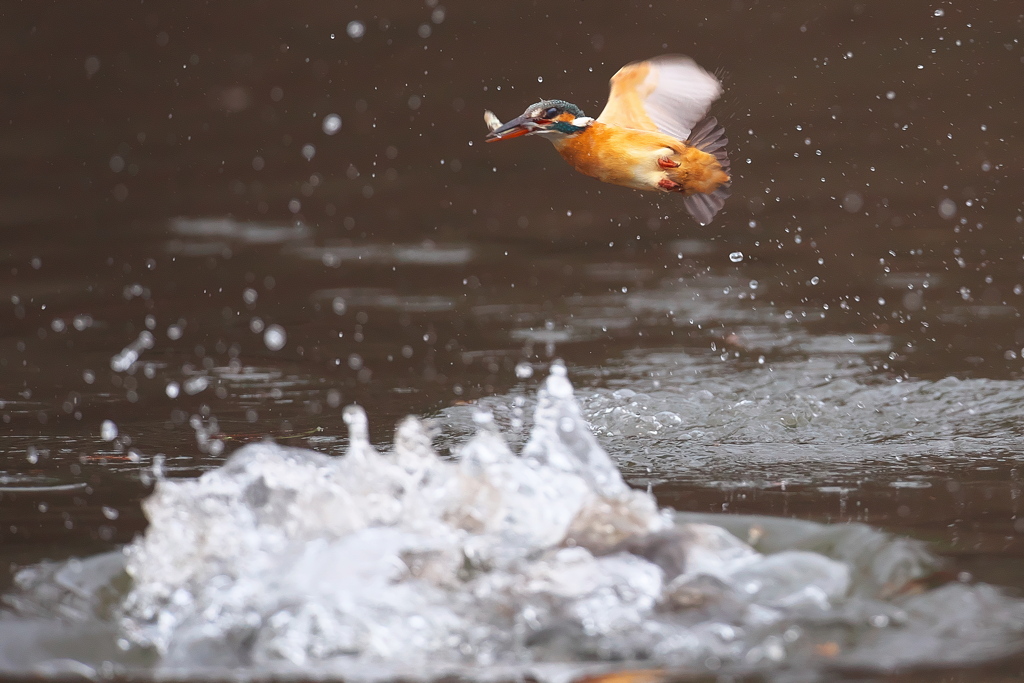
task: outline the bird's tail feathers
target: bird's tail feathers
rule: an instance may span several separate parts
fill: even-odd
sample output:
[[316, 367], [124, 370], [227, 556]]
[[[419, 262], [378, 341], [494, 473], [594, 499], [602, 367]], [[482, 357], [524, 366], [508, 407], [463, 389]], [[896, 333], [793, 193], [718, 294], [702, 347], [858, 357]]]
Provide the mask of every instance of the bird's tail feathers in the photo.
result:
[[[730, 170], [730, 161], [726, 147], [728, 143], [724, 127], [718, 124], [717, 119], [713, 117], [707, 117], [695, 125], [687, 144], [712, 155], [727, 174]], [[684, 204], [690, 214], [701, 224], [708, 225], [722, 208], [730, 194], [731, 179], [709, 194], [695, 193], [685, 197]]]
[[687, 144], [700, 150], [713, 155], [719, 163], [724, 171], [729, 172], [730, 168], [730, 162], [726, 148], [729, 141], [726, 136], [724, 127], [720, 125], [715, 117], [707, 117], [695, 125]]
[[715, 216], [723, 207], [726, 200], [730, 195], [730, 191], [727, 186], [723, 185], [710, 194], [696, 193], [684, 197], [684, 205], [691, 216], [703, 225], [710, 224]]

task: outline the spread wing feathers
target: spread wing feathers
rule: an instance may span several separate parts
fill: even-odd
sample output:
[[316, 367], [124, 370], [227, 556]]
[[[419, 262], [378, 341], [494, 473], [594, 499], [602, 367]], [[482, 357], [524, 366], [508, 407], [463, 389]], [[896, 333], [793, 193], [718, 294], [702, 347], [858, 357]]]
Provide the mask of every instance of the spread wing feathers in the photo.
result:
[[611, 80], [611, 90], [608, 102], [597, 120], [604, 123], [642, 130], [660, 131], [681, 140], [686, 139], [695, 125], [705, 114], [713, 101], [723, 92], [719, 81], [689, 58], [677, 55], [666, 55], [649, 60], [631, 63], [619, 70]]

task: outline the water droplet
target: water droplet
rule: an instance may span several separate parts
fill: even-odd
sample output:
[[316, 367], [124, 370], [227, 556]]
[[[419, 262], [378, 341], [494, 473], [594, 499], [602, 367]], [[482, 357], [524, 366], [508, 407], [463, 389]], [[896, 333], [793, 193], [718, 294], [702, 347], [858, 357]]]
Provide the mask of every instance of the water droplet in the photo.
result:
[[538, 83], [542, 83], [543, 82], [543, 78], [542, 76], [538, 76], [537, 79]]
[[312, 160], [316, 153], [315, 147], [311, 144], [307, 144], [302, 147], [301, 153], [303, 157], [308, 161]]
[[349, 451], [369, 446], [368, 431], [368, 420], [365, 412], [361, 406], [355, 405], [349, 405], [343, 411], [343, 419], [349, 430]]
[[353, 39], [360, 39], [365, 33], [365, 26], [361, 21], [355, 20], [350, 22], [349, 22], [346, 28], [346, 33]]
[[473, 413], [472, 420], [479, 428], [488, 429], [495, 429], [493, 412], [490, 409], [478, 408]]
[[328, 135], [333, 135], [341, 129], [342, 125], [342, 120], [340, 116], [332, 113], [324, 117], [322, 124], [323, 131]]
[[947, 219], [954, 217], [957, 211], [957, 207], [956, 202], [948, 198], [941, 200], [938, 206], [938, 211], [941, 217]]
[[731, 262], [738, 263], [744, 260], [744, 254], [740, 251], [736, 251], [729, 254], [729, 259]]
[[100, 433], [101, 437], [104, 441], [113, 441], [118, 435], [118, 429], [115, 423], [110, 420], [104, 420], [102, 424]]
[[209, 379], [205, 376], [200, 375], [186, 380], [182, 388], [183, 388], [187, 395], [194, 395], [205, 391], [210, 385]]
[[272, 324], [265, 329], [264, 336], [264, 342], [268, 349], [275, 351], [281, 350], [285, 346], [287, 338], [286, 332], [280, 325]]
[[935, 17], [940, 17], [944, 16], [944, 10], [940, 8], [941, 9], [936, 9], [933, 13], [934, 18]]
[[126, 371], [137, 361], [142, 350], [153, 348], [154, 342], [154, 337], [150, 331], [144, 330], [135, 341], [131, 343], [111, 359], [111, 368], [116, 372], [122, 372]]
[[117, 509], [107, 506], [102, 506], [102, 512], [105, 517], [110, 520], [114, 520], [118, 519], [119, 515], [119, 511]]
[[176, 382], [171, 382], [166, 385], [165, 390], [166, 395], [170, 398], [174, 399], [179, 395], [180, 391], [180, 385]]
[[515, 367], [515, 373], [517, 378], [522, 379], [527, 379], [533, 376], [534, 372], [533, 366], [524, 361], [519, 363]]

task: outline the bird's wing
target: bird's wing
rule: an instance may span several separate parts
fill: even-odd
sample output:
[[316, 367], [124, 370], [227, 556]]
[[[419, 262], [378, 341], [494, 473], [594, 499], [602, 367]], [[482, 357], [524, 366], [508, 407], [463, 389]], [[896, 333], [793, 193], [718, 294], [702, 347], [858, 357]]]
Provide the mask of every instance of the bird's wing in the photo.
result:
[[620, 69], [611, 79], [611, 90], [608, 102], [597, 120], [604, 123], [642, 130], [660, 131], [681, 140], [686, 140], [692, 129], [704, 116], [711, 104], [723, 91], [717, 78], [700, 67], [690, 58], [678, 55], [666, 55], [629, 64]]

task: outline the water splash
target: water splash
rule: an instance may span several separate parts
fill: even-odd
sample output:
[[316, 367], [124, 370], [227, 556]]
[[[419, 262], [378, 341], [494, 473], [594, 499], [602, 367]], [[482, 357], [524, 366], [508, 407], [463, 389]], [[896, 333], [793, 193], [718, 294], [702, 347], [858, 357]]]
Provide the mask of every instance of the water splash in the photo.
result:
[[[271, 671], [285, 675], [327, 674], [380, 679], [409, 675], [438, 678], [458, 669], [473, 677], [501, 671], [519, 676], [547, 663], [572, 673], [595, 661], [641, 661], [644, 666], [770, 670], [785, 666], [820, 672], [833, 664], [891, 668], [932, 661], [961, 662], [1016, 650], [1024, 623], [1024, 606], [990, 587], [955, 584], [926, 592], [919, 584], [937, 565], [920, 544], [887, 536], [860, 525], [824, 526], [792, 520], [685, 515], [659, 510], [652, 496], [628, 487], [583, 420], [563, 365], [556, 363], [539, 393], [533, 429], [520, 457], [512, 452], [486, 410], [474, 415], [477, 433], [449, 460], [434, 452], [432, 425], [411, 417], [399, 423], [393, 450], [381, 453], [370, 444], [367, 415], [356, 405], [343, 411], [350, 433], [348, 453], [339, 458], [265, 442], [242, 447], [219, 469], [192, 480], [160, 480], [144, 507], [150, 523], [147, 533], [124, 550], [75, 564], [39, 565], [18, 574], [19, 591], [5, 600], [23, 616], [44, 614], [102, 626], [93, 632], [121, 640], [124, 670], [248, 677]], [[15, 620], [0, 620], [0, 669], [10, 670], [18, 640]]]

